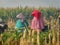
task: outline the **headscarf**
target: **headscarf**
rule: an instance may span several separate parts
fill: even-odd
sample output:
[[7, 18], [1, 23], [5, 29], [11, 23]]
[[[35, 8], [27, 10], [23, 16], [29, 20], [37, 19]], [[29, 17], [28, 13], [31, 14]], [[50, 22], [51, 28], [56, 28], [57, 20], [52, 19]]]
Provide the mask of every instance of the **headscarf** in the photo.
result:
[[34, 10], [32, 13], [32, 15], [38, 19], [40, 18], [41, 14], [42, 13], [38, 10]]

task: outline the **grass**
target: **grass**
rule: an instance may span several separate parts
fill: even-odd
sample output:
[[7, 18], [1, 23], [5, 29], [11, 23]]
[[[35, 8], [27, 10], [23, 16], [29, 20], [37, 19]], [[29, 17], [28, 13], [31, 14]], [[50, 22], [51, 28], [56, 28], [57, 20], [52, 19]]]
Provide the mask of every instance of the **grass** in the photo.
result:
[[[16, 40], [16, 43], [18, 43], [20, 45], [21, 44], [21, 45], [32, 45], [33, 44], [33, 45], [37, 45], [37, 34], [38, 32], [34, 32], [33, 39], [34, 39], [32, 43], [32, 35], [27, 35], [26, 32], [25, 33], [19, 33], [18, 35], [16, 31], [11, 32], [9, 31], [9, 32], [5, 32], [2, 34], [2, 40], [1, 41], [3, 42], [4, 45], [8, 44], [9, 45], [9, 44], [12, 45], [13, 44], [13, 45], [16, 45], [14, 44]], [[52, 30], [46, 31], [45, 32], [41, 32], [41, 33], [40, 32], [38, 36], [39, 36], [39, 39], [38, 38], [40, 45], [43, 45], [47, 43], [47, 45], [51, 45], [52, 43], [51, 42], [53, 39], [56, 39], [54, 41], [56, 41], [56, 40], [59, 41], [57, 38], [59, 38], [59, 37], [56, 38], [56, 37], [55, 38], [53, 33]], [[57, 35], [57, 31], [55, 36], [59, 36]], [[32, 30], [30, 31], [30, 34]], [[24, 34], [25, 34], [25, 37], [24, 37]], [[10, 41], [12, 44], [10, 44]], [[29, 34], [29, 32], [28, 33]], [[49, 36], [49, 35], [51, 35]], [[29, 30], [28, 30], [29, 31]], [[51, 38], [52, 38], [52, 39]], [[19, 43], [18, 42], [19, 42]], [[55, 42], [54, 43], [55, 43]], [[58, 42], [57, 42], [58, 43]], [[8, 44], [9, 43], [9, 44]], [[23, 43], [23, 44], [22, 44]], [[16, 44], [17, 45], [17, 44]]]
[[[25, 15], [27, 17], [28, 21], [30, 21], [29, 24], [30, 24], [31, 21], [30, 20], [32, 19], [31, 12], [33, 11], [34, 8], [28, 8], [27, 6], [26, 8], [15, 8], [15, 9], [11, 8], [10, 9], [8, 8], [8, 9], [4, 9], [4, 8], [0, 9], [0, 16], [3, 19], [3, 21], [7, 22], [9, 28], [8, 31], [7, 31], [1, 34], [0, 34], [0, 45], [59, 45], [59, 42], [60, 42], [59, 36], [60, 36], [60, 30], [59, 30], [59, 18], [56, 18], [58, 16], [59, 13], [57, 12], [58, 9], [55, 8], [39, 8], [39, 10], [41, 10], [42, 14], [45, 17], [44, 20], [46, 25], [48, 25], [50, 28], [47, 28], [50, 29], [47, 31], [39, 33], [39, 32], [36, 32], [35, 31], [33, 32], [33, 30], [30, 29], [29, 27], [27, 27], [28, 28], [28, 32], [25, 31], [23, 33], [18, 33], [16, 29], [13, 28], [15, 27], [15, 21], [18, 20], [16, 19], [16, 15], [19, 14], [20, 12], [23, 12]], [[53, 17], [49, 17], [50, 15], [53, 15]], [[28, 11], [29, 10], [29, 11]], [[56, 17], [55, 16], [56, 16]], [[25, 29], [24, 30], [25, 30]], [[38, 33], [38, 34], [37, 34]]]

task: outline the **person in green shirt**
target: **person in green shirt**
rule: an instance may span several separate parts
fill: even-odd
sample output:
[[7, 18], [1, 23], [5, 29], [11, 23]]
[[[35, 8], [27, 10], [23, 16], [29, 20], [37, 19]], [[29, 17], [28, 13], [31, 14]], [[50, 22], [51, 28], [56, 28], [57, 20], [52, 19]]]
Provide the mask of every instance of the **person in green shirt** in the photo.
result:
[[28, 27], [28, 23], [26, 19], [25, 18], [24, 14], [22, 13], [21, 13], [16, 16], [18, 19], [16, 22], [15, 29], [18, 29], [18, 32], [23, 32], [25, 27], [26, 30]]

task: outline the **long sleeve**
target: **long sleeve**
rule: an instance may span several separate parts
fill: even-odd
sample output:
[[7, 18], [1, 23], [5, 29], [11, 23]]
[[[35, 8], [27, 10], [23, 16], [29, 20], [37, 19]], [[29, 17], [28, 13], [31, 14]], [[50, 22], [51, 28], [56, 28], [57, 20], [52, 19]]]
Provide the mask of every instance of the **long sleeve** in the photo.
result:
[[29, 25], [27, 20], [26, 19], [24, 23], [25, 25], [26, 26], [28, 27]]

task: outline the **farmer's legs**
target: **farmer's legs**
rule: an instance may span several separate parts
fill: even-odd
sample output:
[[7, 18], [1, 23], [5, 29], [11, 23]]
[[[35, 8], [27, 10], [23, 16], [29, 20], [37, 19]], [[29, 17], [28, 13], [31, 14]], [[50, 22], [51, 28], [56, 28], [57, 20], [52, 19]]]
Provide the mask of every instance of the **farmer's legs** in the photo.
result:
[[40, 40], [39, 39], [41, 30], [38, 29], [37, 32], [37, 45], [40, 45]]
[[37, 40], [37, 45], [39, 45], [39, 35], [41, 31], [42, 30], [38, 29], [36, 30], [32, 30], [32, 44], [34, 41], [34, 37], [35, 31], [37, 34], [37, 38], [36, 36]]

